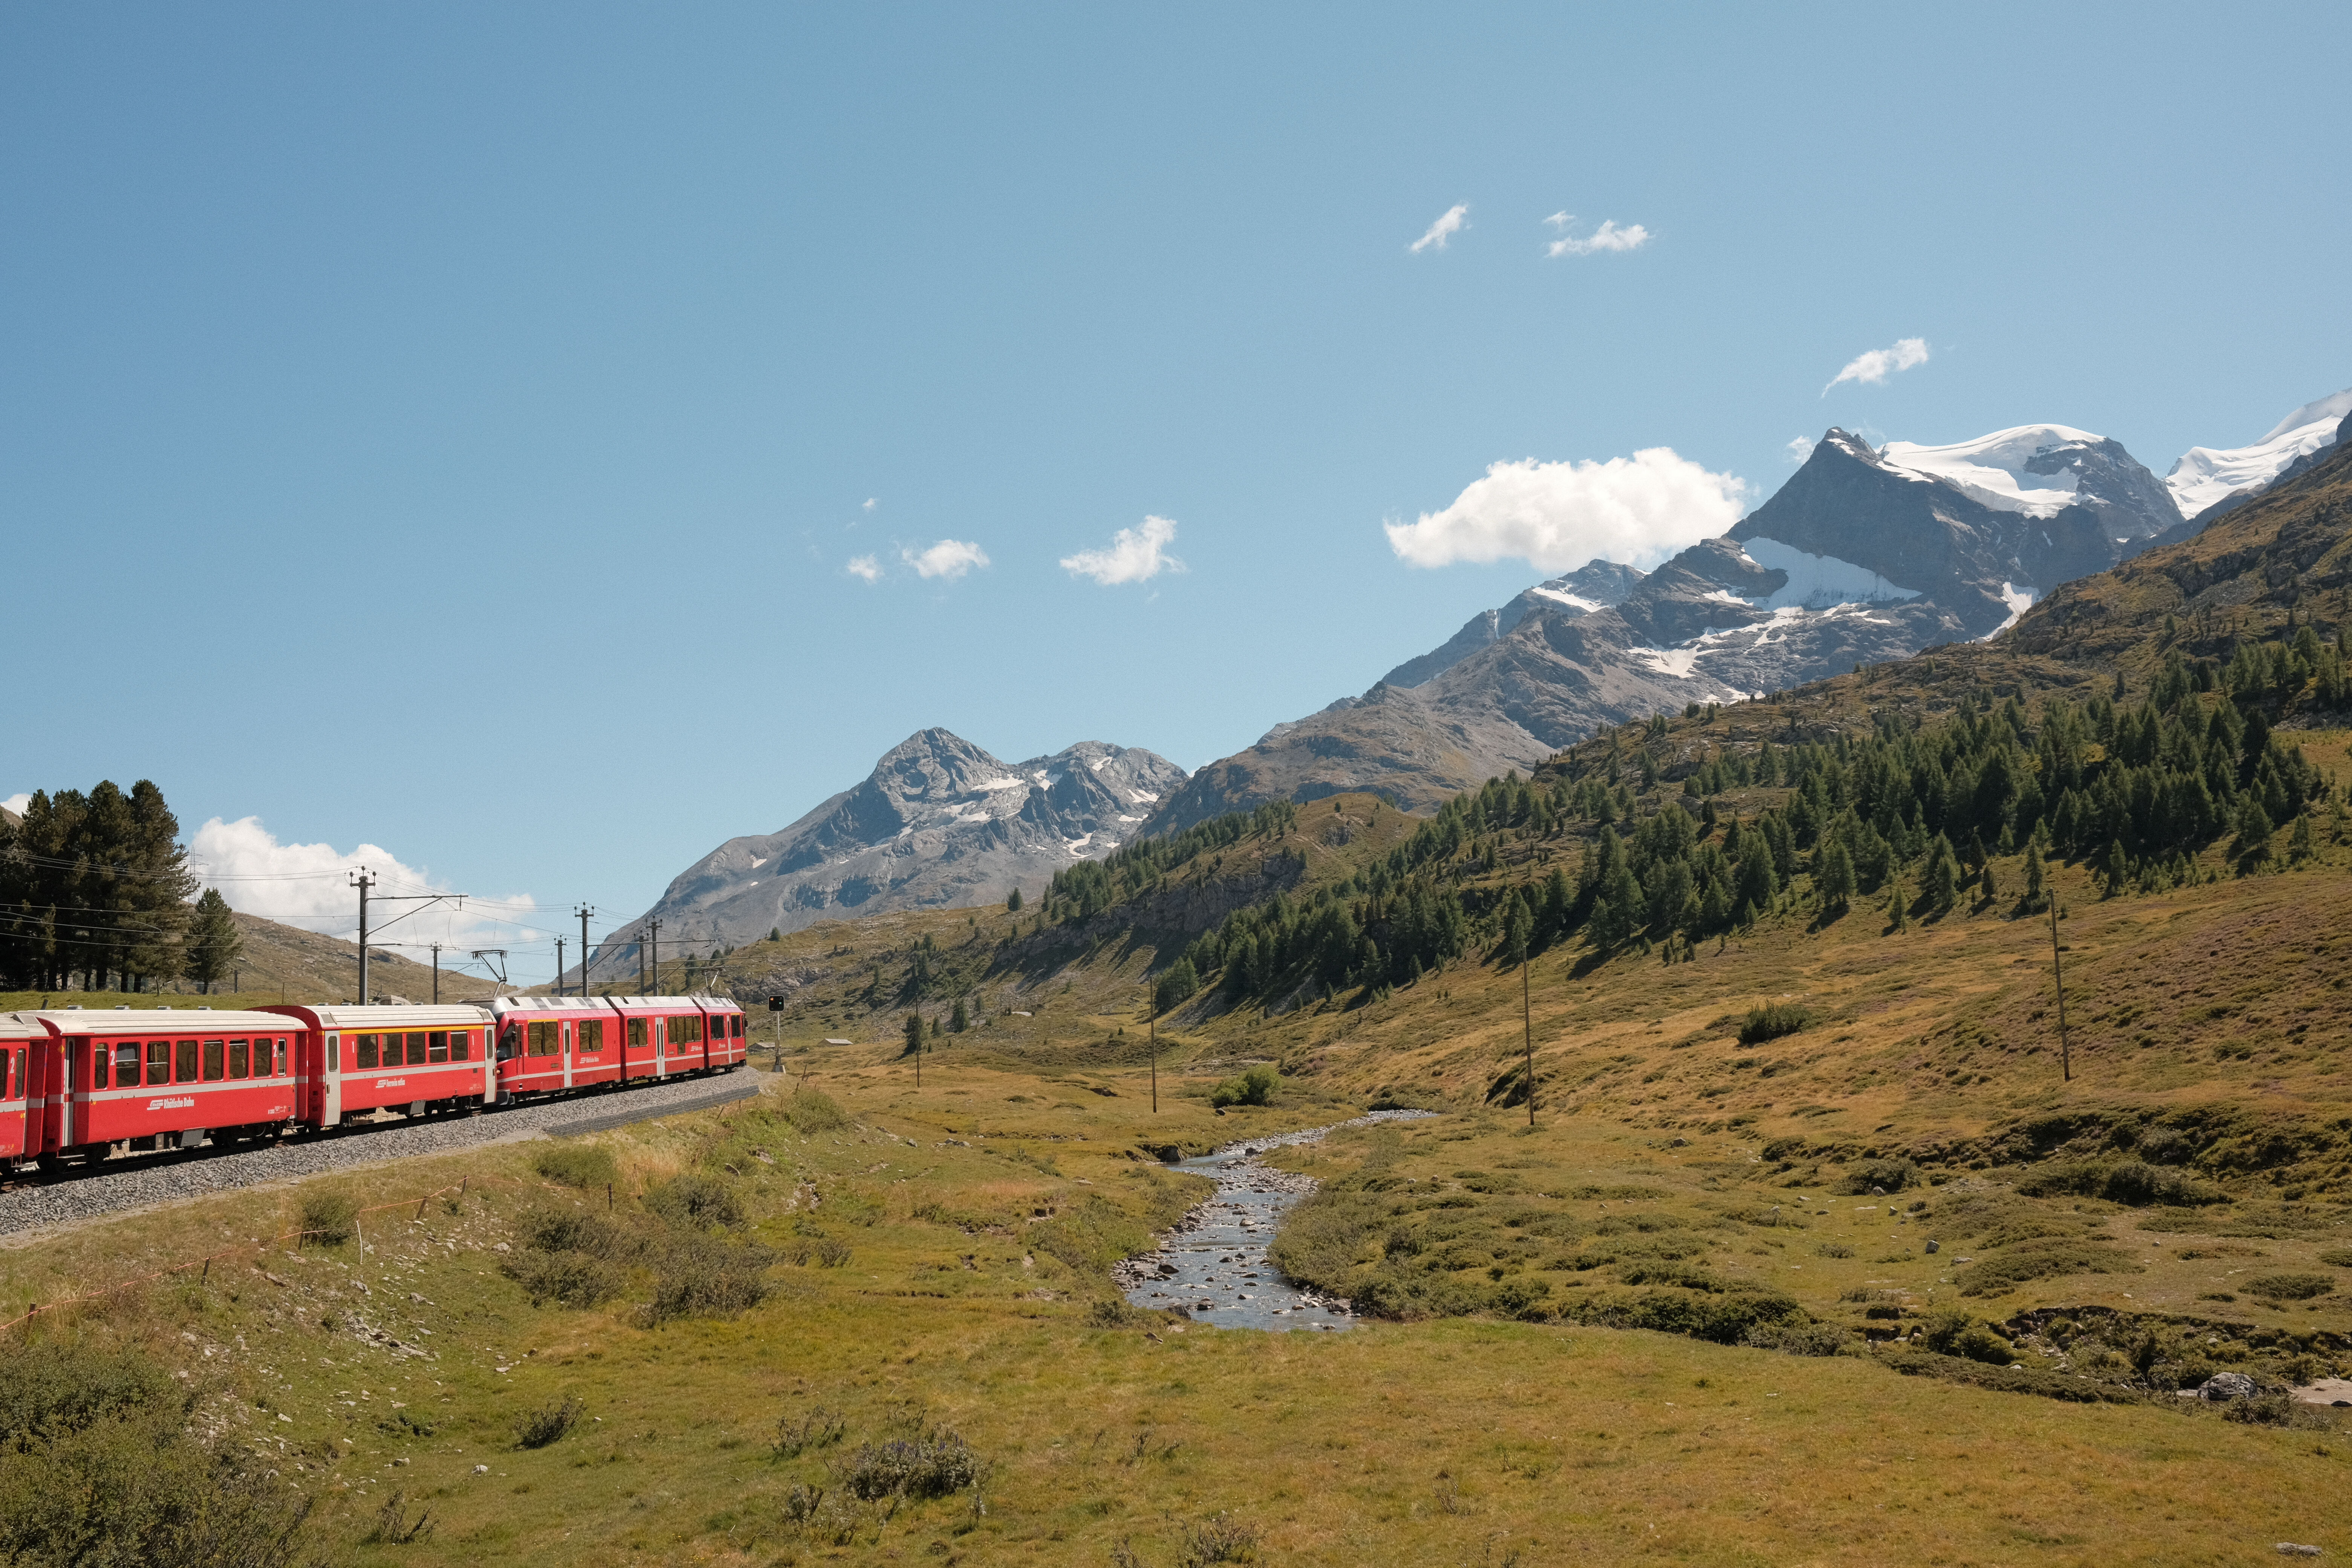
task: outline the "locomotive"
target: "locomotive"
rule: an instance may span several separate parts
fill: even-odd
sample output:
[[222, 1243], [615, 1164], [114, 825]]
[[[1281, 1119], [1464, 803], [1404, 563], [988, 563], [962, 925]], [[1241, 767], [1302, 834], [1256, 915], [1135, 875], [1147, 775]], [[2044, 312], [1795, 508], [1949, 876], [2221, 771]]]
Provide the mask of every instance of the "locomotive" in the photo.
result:
[[740, 1068], [745, 1058], [747, 1017], [732, 1000], [700, 995], [661, 997], [509, 996], [480, 1005], [272, 1005], [250, 1011], [61, 1008], [0, 1015], [0, 1165], [56, 1170], [123, 1152], [255, 1143], [382, 1120], [384, 1111], [419, 1120], [594, 1089], [620, 1089]]

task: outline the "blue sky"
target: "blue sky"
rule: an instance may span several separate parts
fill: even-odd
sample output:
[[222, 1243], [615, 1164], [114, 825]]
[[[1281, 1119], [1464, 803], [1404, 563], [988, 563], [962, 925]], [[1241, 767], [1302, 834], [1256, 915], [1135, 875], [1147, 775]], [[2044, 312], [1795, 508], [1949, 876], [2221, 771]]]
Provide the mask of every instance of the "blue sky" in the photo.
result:
[[[1525, 560], [1421, 568], [1398, 558], [1381, 526], [1443, 510], [1496, 461], [1606, 461], [1662, 446], [1762, 500], [1790, 470], [1787, 444], [1836, 422], [1882, 439], [1947, 441], [2041, 420], [2110, 434], [2160, 474], [2186, 446], [2249, 443], [2292, 406], [2352, 384], [2337, 68], [2352, 32], [2342, 7], [1596, 8], [619, 7], [13, 7], [0, 24], [0, 471], [17, 629], [0, 793], [153, 776], [189, 827], [253, 816], [282, 845], [366, 846], [446, 887], [627, 917], [722, 837], [780, 827], [933, 723], [1014, 760], [1091, 738], [1150, 746], [1192, 768], [1371, 680], [1539, 575]], [[1151, 520], [1183, 570], [1107, 586], [1060, 564]], [[1914, 337], [1927, 363], [1822, 390], [1854, 356]], [[289, 914], [316, 879], [233, 885], [232, 900]], [[925, 577], [914, 563], [949, 540], [987, 561]], [[1549, 255], [1610, 225], [1624, 247]], [[1457, 205], [1445, 243], [1409, 247]]]

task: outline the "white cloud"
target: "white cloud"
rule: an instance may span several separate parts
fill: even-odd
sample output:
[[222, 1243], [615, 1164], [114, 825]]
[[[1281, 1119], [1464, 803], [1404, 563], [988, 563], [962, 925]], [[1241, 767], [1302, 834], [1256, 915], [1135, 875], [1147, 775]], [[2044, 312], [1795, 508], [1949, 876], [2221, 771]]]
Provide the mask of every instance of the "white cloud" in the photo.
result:
[[[229, 822], [215, 817], [201, 825], [189, 842], [189, 865], [205, 887], [217, 887], [234, 910], [352, 941], [357, 935], [357, 891], [349, 885], [348, 873], [364, 865], [376, 879], [375, 896], [456, 891], [448, 884], [403, 862], [381, 846], [363, 843], [346, 854], [327, 844], [282, 843], [254, 816]], [[454, 901], [423, 908], [413, 902], [372, 902], [370, 944], [394, 947], [427, 961], [420, 944], [438, 941], [460, 949], [471, 946], [546, 947], [552, 939], [474, 907], [459, 910]], [[526, 916], [538, 908], [527, 894], [487, 899], [507, 915]], [[463, 951], [442, 957], [445, 968], [465, 961]]]
[[874, 511], [878, 506], [878, 498], [868, 497], [862, 504], [862, 510], [869, 513]]
[[31, 795], [29, 792], [17, 794], [0, 800], [0, 809], [5, 809], [14, 814], [21, 816], [29, 805]]
[[[1635, 224], [1621, 228], [1612, 220], [1604, 220], [1592, 235], [1581, 240], [1565, 236], [1548, 244], [1546, 255], [1550, 258], [1580, 257], [1606, 252], [1628, 252], [1639, 248], [1653, 237], [1643, 226]], [[1543, 221], [1563, 230], [1574, 218], [1565, 211], [1552, 215]]]
[[877, 557], [871, 553], [850, 558], [845, 564], [845, 571], [869, 584], [876, 582], [882, 574]]
[[1791, 464], [1801, 466], [1808, 460], [1817, 443], [1811, 438], [1801, 437], [1790, 439], [1786, 445], [1785, 449], [1788, 459]]
[[1466, 227], [1467, 204], [1458, 204], [1451, 207], [1433, 223], [1421, 237], [1409, 246], [1409, 251], [1417, 254], [1428, 248], [1445, 249], [1451, 237]]
[[1148, 515], [1139, 528], [1117, 530], [1109, 549], [1082, 551], [1060, 560], [1060, 566], [1074, 576], [1090, 577], [1099, 584], [1108, 585], [1146, 581], [1164, 571], [1184, 572], [1183, 563], [1165, 551], [1177, 533], [1177, 525], [1172, 520]]
[[1884, 384], [1891, 374], [1907, 370], [1928, 362], [1930, 355], [1924, 339], [1914, 337], [1899, 340], [1889, 348], [1867, 351], [1848, 363], [1822, 390], [1822, 396], [1834, 386], [1849, 381], [1872, 384]]
[[1645, 568], [1692, 544], [1722, 534], [1738, 521], [1747, 485], [1734, 475], [1712, 473], [1663, 447], [1601, 462], [1497, 462], [1440, 512], [1423, 514], [1416, 522], [1383, 525], [1395, 554], [1420, 568], [1517, 558], [1546, 573], [1576, 568], [1597, 557]]
[[951, 580], [960, 578], [971, 569], [991, 564], [989, 557], [976, 542], [948, 539], [940, 541], [919, 552], [906, 548], [900, 549], [901, 559], [925, 579], [943, 577]]

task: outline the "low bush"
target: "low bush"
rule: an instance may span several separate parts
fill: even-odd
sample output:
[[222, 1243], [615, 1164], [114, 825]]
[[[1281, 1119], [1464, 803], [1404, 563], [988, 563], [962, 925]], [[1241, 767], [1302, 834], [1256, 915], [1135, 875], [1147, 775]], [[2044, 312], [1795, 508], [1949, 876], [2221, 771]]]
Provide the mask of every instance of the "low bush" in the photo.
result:
[[1848, 1167], [1835, 1190], [1843, 1195], [1864, 1195], [1878, 1192], [1892, 1194], [1924, 1184], [1921, 1173], [1916, 1163], [1905, 1158], [1864, 1159]]
[[429, 1539], [434, 1529], [430, 1510], [420, 1510], [414, 1518], [409, 1517], [404, 1491], [395, 1489], [384, 1502], [370, 1528], [361, 1538], [361, 1545], [418, 1543]]
[[1258, 1531], [1221, 1512], [1189, 1528], [1184, 1533], [1177, 1568], [1214, 1568], [1220, 1564], [1253, 1563], [1257, 1560]]
[[796, 1130], [806, 1135], [838, 1130], [848, 1125], [848, 1118], [830, 1097], [821, 1092], [803, 1088], [795, 1092], [782, 1108], [783, 1116]]
[[846, 1427], [843, 1417], [836, 1412], [819, 1406], [796, 1415], [789, 1412], [779, 1419], [771, 1449], [778, 1459], [790, 1459], [810, 1450], [830, 1447], [841, 1441]]
[[655, 1262], [656, 1276], [654, 1296], [645, 1311], [648, 1322], [656, 1325], [683, 1317], [730, 1315], [759, 1305], [770, 1294], [765, 1274], [776, 1256], [764, 1247], [732, 1245], [705, 1237], [684, 1237], [665, 1249]]
[[567, 1395], [562, 1399], [548, 1403], [528, 1411], [518, 1418], [515, 1428], [518, 1446], [526, 1449], [537, 1449], [548, 1447], [560, 1440], [572, 1430], [585, 1412], [584, 1403], [576, 1395]]
[[1952, 1278], [1964, 1296], [1991, 1295], [2035, 1279], [2076, 1273], [2116, 1274], [2143, 1272], [2142, 1266], [2116, 1247], [2061, 1237], [2022, 1242], [1958, 1269]]
[[2320, 1252], [2317, 1256], [2317, 1262], [2333, 1267], [2352, 1268], [2352, 1249], [2333, 1249]]
[[583, 1189], [604, 1186], [618, 1181], [618, 1167], [611, 1152], [603, 1146], [585, 1143], [573, 1139], [558, 1140], [535, 1152], [531, 1166], [542, 1177], [565, 1185]]
[[138, 1352], [56, 1344], [36, 1338], [13, 1341], [0, 1364], [0, 1561], [15, 1564], [234, 1563], [272, 1568], [315, 1560], [308, 1531], [311, 1500], [234, 1442], [201, 1438], [189, 1425], [198, 1396]]
[[1738, 1039], [1742, 1046], [1751, 1046], [1801, 1031], [1813, 1021], [1810, 1010], [1800, 1005], [1775, 1001], [1752, 1008], [1739, 1026]]
[[1929, 1352], [2003, 1367], [2019, 1359], [2013, 1346], [1979, 1320], [1959, 1309], [1948, 1307], [1933, 1311], [1916, 1338]]
[[2181, 1208], [2227, 1202], [2227, 1194], [2219, 1188], [2195, 1179], [2179, 1171], [2133, 1160], [2115, 1163], [2087, 1163], [2053, 1165], [2032, 1173], [2017, 1184], [2017, 1192], [2032, 1198], [2068, 1195], [2090, 1196], [2131, 1206], [2162, 1205]]
[[1749, 1330], [1741, 1342], [1750, 1347], [1775, 1350], [1788, 1354], [1823, 1357], [1833, 1356], [1854, 1345], [1857, 1338], [1849, 1331], [1834, 1324], [1808, 1322], [1759, 1325]]
[[1807, 1315], [1794, 1299], [1769, 1290], [1729, 1292], [1718, 1295], [1661, 1288], [1629, 1294], [1575, 1292], [1559, 1313], [1561, 1319], [1602, 1327], [1653, 1330], [1729, 1344], [1738, 1344], [1761, 1326], [1807, 1322]]
[[1837, 1242], [1823, 1242], [1815, 1248], [1817, 1256], [1832, 1258], [1851, 1258], [1856, 1256], [1855, 1248], [1848, 1245]]
[[961, 1436], [944, 1429], [926, 1429], [910, 1437], [865, 1444], [835, 1464], [835, 1475], [842, 1487], [858, 1499], [868, 1501], [891, 1497], [923, 1499], [943, 1496], [977, 1484], [982, 1474], [979, 1458]]
[[673, 1223], [707, 1230], [716, 1228], [740, 1229], [748, 1226], [748, 1216], [739, 1192], [728, 1182], [698, 1173], [686, 1173], [649, 1189], [644, 1201], [650, 1211]]
[[501, 1272], [522, 1287], [534, 1307], [551, 1302], [572, 1309], [589, 1309], [619, 1294], [625, 1285], [625, 1271], [611, 1262], [581, 1251], [525, 1249], [510, 1255], [501, 1263]]
[[2305, 1300], [2331, 1293], [2336, 1283], [2331, 1277], [2314, 1273], [2282, 1273], [2257, 1277], [2242, 1281], [2241, 1287], [2248, 1293], [2270, 1301]]
[[1211, 1091], [1212, 1107], [1223, 1108], [1236, 1105], [1265, 1106], [1271, 1104], [1280, 1081], [1278, 1070], [1270, 1065], [1262, 1064], [1248, 1069], [1238, 1077], [1220, 1083]]
[[310, 1234], [308, 1239], [321, 1245], [341, 1245], [351, 1241], [357, 1233], [358, 1199], [345, 1191], [314, 1191], [304, 1195], [299, 1210], [301, 1229]]

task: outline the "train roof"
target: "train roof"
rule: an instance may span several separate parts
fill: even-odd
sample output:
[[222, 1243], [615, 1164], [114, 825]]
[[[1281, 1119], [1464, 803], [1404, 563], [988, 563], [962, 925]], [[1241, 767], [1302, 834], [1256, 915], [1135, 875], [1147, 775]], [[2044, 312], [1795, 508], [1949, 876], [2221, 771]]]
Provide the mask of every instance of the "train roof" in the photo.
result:
[[436, 1027], [476, 1027], [490, 1022], [489, 1014], [472, 1005], [274, 1005], [267, 1012], [311, 1021], [320, 1028], [344, 1030], [393, 1029], [428, 1029]]
[[642, 996], [604, 998], [617, 1010], [625, 1013], [657, 1012], [670, 1013], [692, 1010], [708, 1011], [742, 1011], [741, 1005], [730, 999], [706, 994], [685, 996]]
[[584, 1012], [600, 1016], [609, 1016], [611, 1009], [605, 998], [600, 996], [583, 997], [573, 995], [497, 996], [485, 1005], [495, 1014], [501, 1016], [515, 1012]]
[[47, 1023], [60, 1034], [143, 1034], [163, 1031], [193, 1032], [283, 1030], [290, 1026], [284, 1016], [259, 1011], [178, 1008], [137, 1009], [119, 1008], [56, 1008], [23, 1013], [20, 1016]]
[[0, 1014], [0, 1040], [16, 1041], [47, 1037], [47, 1031], [24, 1014]]

